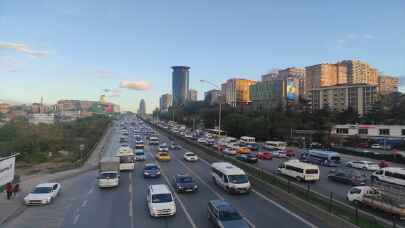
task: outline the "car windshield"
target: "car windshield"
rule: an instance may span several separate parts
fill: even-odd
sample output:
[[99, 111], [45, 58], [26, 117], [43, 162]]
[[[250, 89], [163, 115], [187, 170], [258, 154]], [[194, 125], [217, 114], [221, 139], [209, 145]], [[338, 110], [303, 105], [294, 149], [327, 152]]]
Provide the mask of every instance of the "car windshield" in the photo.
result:
[[241, 218], [241, 217], [239, 213], [236, 210], [232, 209], [228, 209], [226, 210], [221, 210], [219, 213], [219, 217], [221, 221], [240, 220]]
[[156, 166], [145, 166], [144, 170], [157, 170], [160, 169]]
[[37, 194], [46, 194], [51, 192], [52, 190], [52, 188], [50, 187], [37, 187], [30, 193]]
[[120, 163], [133, 163], [134, 159], [133, 160], [133, 156], [120, 156]]
[[112, 179], [117, 177], [117, 174], [115, 173], [102, 173], [101, 175], [100, 173], [100, 178], [105, 179]]
[[194, 156], [196, 155], [192, 153], [188, 153], [188, 154], [185, 155], [187, 156]]
[[318, 170], [316, 169], [306, 169], [305, 172], [307, 174], [317, 174], [318, 172]]
[[236, 184], [240, 184], [249, 182], [248, 181], [248, 177], [245, 175], [231, 175], [229, 176], [228, 177], [230, 182]]
[[152, 195], [152, 203], [164, 203], [171, 202], [173, 201], [172, 196], [171, 194], [167, 193], [165, 194], [156, 194]]
[[179, 177], [177, 178], [177, 182], [182, 183], [192, 183], [193, 181], [192, 177], [187, 177], [189, 176], [185, 177]]
[[134, 154], [139, 155], [144, 155], [144, 152], [137, 152]]

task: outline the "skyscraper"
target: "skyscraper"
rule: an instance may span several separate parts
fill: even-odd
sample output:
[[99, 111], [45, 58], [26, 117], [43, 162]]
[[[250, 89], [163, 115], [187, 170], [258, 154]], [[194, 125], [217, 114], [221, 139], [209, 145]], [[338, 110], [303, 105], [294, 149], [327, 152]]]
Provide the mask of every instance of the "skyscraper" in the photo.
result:
[[143, 116], [145, 116], [146, 112], [146, 104], [144, 99], [141, 99], [139, 106], [138, 113], [138, 115]]
[[196, 90], [190, 89], [188, 93], [188, 100], [191, 101], [197, 101], [198, 97], [198, 92]]
[[184, 105], [188, 97], [189, 87], [189, 71], [190, 67], [186, 66], [173, 66], [172, 69], [173, 69], [172, 76], [172, 89], [173, 101], [173, 105]]

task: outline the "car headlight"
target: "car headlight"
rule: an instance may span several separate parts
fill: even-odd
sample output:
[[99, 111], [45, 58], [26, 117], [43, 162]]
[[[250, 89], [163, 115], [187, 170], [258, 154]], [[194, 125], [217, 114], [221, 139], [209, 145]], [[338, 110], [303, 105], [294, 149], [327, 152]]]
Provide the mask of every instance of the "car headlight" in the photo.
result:
[[149, 173], [148, 172], [144, 172], [144, 175], [149, 175]]
[[50, 202], [48, 201], [50, 200], [44, 199], [40, 202], [43, 204], [46, 204]]
[[198, 188], [198, 186], [196, 185], [194, 185], [194, 189]]

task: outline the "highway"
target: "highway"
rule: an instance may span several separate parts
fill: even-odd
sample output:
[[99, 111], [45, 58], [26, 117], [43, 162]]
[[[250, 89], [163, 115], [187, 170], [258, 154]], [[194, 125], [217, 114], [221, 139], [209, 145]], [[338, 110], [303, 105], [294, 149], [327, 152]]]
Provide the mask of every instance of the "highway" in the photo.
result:
[[[188, 163], [182, 159], [184, 150], [171, 151], [172, 160], [168, 162], [158, 162], [153, 158], [158, 146], [149, 146], [145, 142], [145, 151], [147, 155], [147, 161], [136, 163], [134, 172], [122, 172], [120, 186], [112, 189], [99, 189], [96, 185], [97, 170], [93, 170], [76, 177], [61, 181], [63, 188], [62, 193], [51, 205], [36, 207], [29, 207], [22, 214], [5, 225], [8, 228], [40, 228], [44, 227], [70, 228], [74, 227], [83, 228], [93, 227], [106, 228], [114, 227], [127, 228], [190, 227], [208, 228], [213, 226], [207, 218], [207, 204], [209, 200], [218, 199], [225, 199], [236, 207], [253, 227], [269, 227], [269, 223], [273, 227], [328, 227], [310, 216], [297, 214], [289, 210], [262, 194], [255, 192], [245, 195], [231, 195], [214, 185], [211, 180], [208, 163], [202, 160], [194, 163]], [[199, 186], [199, 192], [188, 194], [175, 194], [177, 209], [177, 213], [174, 217], [156, 218], [151, 218], [148, 213], [146, 202], [146, 190], [148, 185], [165, 183], [171, 186], [173, 176], [180, 173], [188, 173], [195, 179]], [[159, 163], [163, 175], [156, 179], [144, 179], [142, 174], [143, 164], [148, 162]], [[115, 128], [109, 143], [106, 147], [105, 156], [113, 156], [120, 145], [118, 128]], [[161, 141], [168, 141], [168, 139], [162, 136]]]

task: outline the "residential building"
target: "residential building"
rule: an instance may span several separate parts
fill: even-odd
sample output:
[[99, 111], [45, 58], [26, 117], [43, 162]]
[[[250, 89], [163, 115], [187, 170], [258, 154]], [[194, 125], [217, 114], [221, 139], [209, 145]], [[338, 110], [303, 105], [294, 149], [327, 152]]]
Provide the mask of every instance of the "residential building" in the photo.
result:
[[275, 69], [270, 72], [266, 74], [262, 75], [262, 81], [268, 81], [272, 80], [279, 79], [279, 69]]
[[41, 124], [39, 123], [46, 124], [54, 124], [55, 122], [55, 115], [53, 113], [49, 114], [43, 113], [35, 113], [30, 116], [29, 121], [32, 124]]
[[198, 92], [196, 90], [192, 89], [191, 88], [188, 92], [188, 101], [197, 101], [198, 99]]
[[252, 104], [252, 108], [258, 111], [269, 110], [274, 109], [280, 107], [284, 109], [286, 105], [287, 100], [286, 99], [286, 80], [268, 80], [259, 82], [250, 86], [250, 93]]
[[247, 105], [251, 103], [250, 94], [250, 86], [256, 83], [256, 81], [252, 80], [237, 78], [232, 78], [234, 79], [230, 79], [225, 83], [221, 84], [222, 93], [225, 97], [225, 102], [233, 107], [235, 107]]
[[336, 125], [331, 129], [331, 134], [341, 137], [350, 137], [357, 136], [361, 138], [377, 139], [381, 138], [388, 139], [400, 139], [405, 140], [405, 125], [374, 125], [362, 124], [358, 125], [346, 124]]
[[172, 100], [173, 98], [171, 94], [163, 94], [160, 98], [160, 110], [163, 111], [168, 111], [169, 107], [173, 106], [172, 105]]
[[378, 87], [378, 91], [380, 95], [387, 95], [396, 92], [398, 92], [399, 83], [399, 79], [396, 77], [395, 77], [384, 75], [380, 76], [379, 75]]
[[144, 99], [141, 99], [140, 104], [139, 103], [138, 115], [143, 116], [147, 115], [146, 114], [146, 103]]
[[285, 80], [290, 81], [294, 81], [289, 84], [294, 83], [295, 86], [294, 89], [297, 88], [298, 97], [303, 97], [305, 93], [305, 88], [304, 90], [305, 82], [305, 69], [303, 68], [290, 67], [279, 71], [279, 78]]
[[9, 112], [10, 108], [10, 104], [6, 103], [0, 103], [0, 113], [5, 113]]
[[327, 86], [319, 88], [314, 88], [311, 90], [309, 90], [308, 96], [310, 100], [313, 111], [323, 109], [327, 109], [340, 112], [341, 111], [347, 110], [350, 108], [355, 111], [360, 115], [364, 115], [370, 110], [377, 99], [377, 86], [373, 85], [363, 84], [344, 84], [346, 85], [332, 86]]
[[219, 100], [221, 96], [221, 92], [220, 90], [212, 89], [214, 90], [210, 90], [206, 92], [205, 91], [204, 97], [204, 101], [210, 105], [213, 105], [218, 104]]
[[13, 110], [8, 113], [7, 114], [8, 119], [13, 120], [19, 117], [26, 118], [28, 117], [28, 112], [23, 110]]
[[108, 102], [107, 96], [103, 94], [103, 95], [100, 96], [99, 102], [104, 104]]
[[188, 96], [189, 88], [189, 71], [190, 67], [186, 66], [173, 66], [172, 69], [173, 70], [172, 75], [172, 89], [173, 101], [173, 105], [184, 105], [187, 100]]
[[370, 67], [367, 63], [357, 60], [345, 60], [338, 63], [339, 64], [345, 65], [347, 69], [347, 83], [350, 84], [363, 84], [378, 85], [378, 71], [375, 69]]
[[304, 93], [306, 94], [312, 89], [328, 86], [335, 86], [341, 84], [347, 84], [347, 66], [343, 64], [338, 64], [340, 63], [334, 64], [327, 63], [323, 64], [319, 64], [311, 66], [305, 67]]

